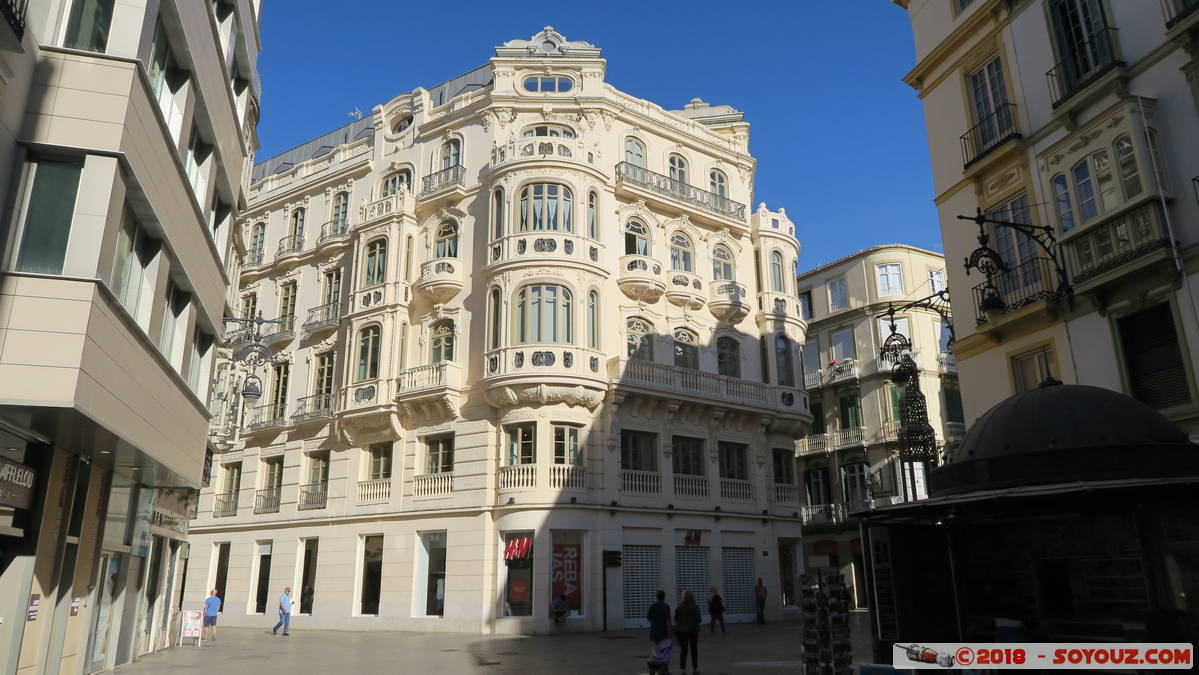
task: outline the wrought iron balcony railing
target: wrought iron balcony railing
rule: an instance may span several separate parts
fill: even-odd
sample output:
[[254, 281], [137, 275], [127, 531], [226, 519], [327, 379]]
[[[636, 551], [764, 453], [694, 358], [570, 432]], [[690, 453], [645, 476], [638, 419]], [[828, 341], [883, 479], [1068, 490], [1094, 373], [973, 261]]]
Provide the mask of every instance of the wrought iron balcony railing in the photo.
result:
[[349, 227], [348, 223], [345, 219], [326, 223], [322, 227], [317, 242], [318, 246], [331, 241], [348, 238], [349, 234]]
[[297, 399], [295, 410], [292, 414], [292, 418], [297, 421], [319, 418], [327, 418], [332, 416], [334, 395], [330, 392], [326, 392]]
[[1166, 17], [1166, 25], [1167, 29], [1172, 28], [1181, 22], [1189, 16], [1199, 10], [1199, 0], [1161, 0], [1163, 12]]
[[1062, 59], [1046, 74], [1054, 107], [1058, 107], [1069, 98], [1092, 82], [1102, 74], [1122, 63], [1116, 58], [1115, 41], [1115, 28], [1106, 28], [1087, 35], [1081, 40], [1073, 44], [1060, 46]]
[[293, 234], [285, 237], [280, 240], [277, 252], [277, 258], [287, 255], [296, 254], [303, 250], [304, 242], [303, 234]]
[[1075, 283], [1079, 284], [1127, 265], [1155, 251], [1168, 248], [1171, 242], [1164, 228], [1160, 202], [1153, 200], [1099, 223], [1088, 227], [1063, 243], [1066, 253], [1068, 265]]
[[281, 489], [280, 487], [271, 487], [268, 488], [257, 490], [254, 514], [275, 513], [279, 512]]
[[745, 221], [746, 205], [712, 192], [705, 191], [699, 188], [627, 162], [621, 162], [616, 167], [618, 182], [626, 182], [720, 215], [740, 221]]
[[340, 322], [340, 304], [337, 302], [333, 302], [310, 309], [302, 327], [307, 331], [313, 331], [321, 328], [333, 326], [338, 326]]
[[279, 317], [277, 324], [269, 324], [272, 328], [272, 332], [263, 336], [264, 342], [294, 338], [295, 334], [295, 315], [286, 315]]
[[1034, 257], [995, 276], [996, 295], [988, 297], [987, 290], [988, 282], [981, 283], [972, 289], [976, 310], [976, 321], [979, 325], [988, 321], [988, 312], [1008, 313], [1032, 304], [1038, 301], [1057, 297], [1052, 262], [1046, 258]]
[[238, 505], [238, 491], [215, 495], [213, 511], [213, 517], [231, 517], [237, 515]]
[[263, 265], [265, 261], [264, 252], [260, 249], [255, 249], [247, 252], [245, 260], [243, 264], [243, 268], [249, 268]]
[[964, 167], [967, 168], [1009, 140], [1021, 138], [1016, 125], [1016, 105], [1011, 103], [1003, 103], [964, 134], [960, 138]]
[[463, 165], [456, 165], [430, 175], [423, 178], [421, 196], [424, 197], [439, 192], [444, 189], [453, 186], [460, 186], [464, 184], [464, 175], [465, 173]]
[[24, 36], [26, 25], [26, 13], [28, 4], [28, 0], [0, 0], [0, 12], [4, 17], [15, 35], [17, 43], [20, 43]]
[[286, 408], [284, 404], [280, 403], [274, 403], [255, 407], [250, 409], [247, 419], [246, 426], [248, 430], [257, 430], [282, 425], [286, 423]]
[[322, 509], [326, 507], [328, 495], [328, 482], [324, 481], [300, 486], [299, 493], [298, 510], [303, 510]]

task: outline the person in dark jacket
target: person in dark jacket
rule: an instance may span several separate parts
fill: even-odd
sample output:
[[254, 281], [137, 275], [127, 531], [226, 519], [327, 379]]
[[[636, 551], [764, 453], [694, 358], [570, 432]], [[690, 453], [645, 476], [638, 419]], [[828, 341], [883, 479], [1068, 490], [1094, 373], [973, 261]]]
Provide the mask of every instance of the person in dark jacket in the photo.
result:
[[711, 623], [710, 624], [710, 632], [714, 635], [716, 624], [719, 622], [723, 634], [727, 634], [724, 617], [725, 607], [717, 588], [714, 586], [710, 588], [709, 611]]
[[647, 612], [647, 619], [650, 623], [650, 639], [655, 645], [671, 635], [671, 608], [665, 601], [665, 591], [658, 591], [656, 595], [657, 601], [650, 606]]
[[685, 674], [688, 658], [688, 650], [690, 650], [693, 675], [698, 675], [698, 641], [702, 616], [692, 591], [686, 590], [680, 603], [675, 612], [675, 633], [680, 645], [681, 673]]

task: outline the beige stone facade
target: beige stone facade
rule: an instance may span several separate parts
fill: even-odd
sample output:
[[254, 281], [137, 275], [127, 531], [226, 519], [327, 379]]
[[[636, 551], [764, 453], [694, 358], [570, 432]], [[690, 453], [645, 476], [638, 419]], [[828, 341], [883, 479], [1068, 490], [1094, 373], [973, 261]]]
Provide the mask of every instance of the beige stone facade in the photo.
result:
[[977, 226], [960, 218], [981, 211], [999, 220], [1032, 224], [1052, 234], [1068, 291], [1052, 257], [1023, 232], [987, 226], [988, 243], [1007, 267], [994, 278], [995, 293], [987, 290], [984, 275], [951, 264], [948, 278], [956, 305], [957, 353], [968, 421], [1003, 399], [1051, 377], [1118, 390], [1151, 405], [1193, 433], [1199, 426], [1194, 364], [1199, 351], [1195, 296], [1195, 246], [1199, 237], [1199, 160], [1190, 147], [1199, 130], [1199, 62], [1196, 58], [1197, 3], [1180, 0], [1141, 2], [1126, 0], [896, 0], [910, 15], [916, 46], [916, 66], [906, 78], [924, 103], [937, 204], [947, 260], [965, 260], [979, 246]]
[[961, 441], [965, 428], [954, 356], [949, 350], [950, 334], [942, 314], [928, 307], [903, 308], [906, 303], [927, 298], [945, 289], [945, 260], [940, 254], [909, 246], [896, 244], [873, 247], [799, 275], [797, 283], [808, 331], [804, 352], [804, 377], [814, 420], [811, 433], [799, 442], [797, 481], [803, 485], [804, 559], [810, 572], [841, 573], [852, 586], [857, 607], [868, 606], [857, 518], [853, 514], [876, 506], [926, 498], [924, 463], [900, 462], [897, 454], [903, 389], [891, 381], [895, 364], [878, 358], [884, 342], [891, 334], [890, 310], [894, 307], [895, 330], [909, 339], [929, 419], [941, 447]]
[[91, 672], [110, 669], [174, 641], [189, 499], [205, 479], [208, 392], [230, 284], [237, 276], [236, 214], [244, 206], [255, 141], [258, 1], [50, 0], [43, 2], [6, 2], [0, 17], [0, 203], [3, 237], [0, 283], [0, 457], [32, 478], [37, 496], [31, 504], [0, 504], [0, 673]]
[[[525, 633], [551, 630], [551, 596], [567, 595], [567, 630], [594, 630], [641, 624], [654, 593], [720, 587], [734, 619], [752, 617], [755, 579], [770, 587], [769, 616], [794, 603], [800, 522], [793, 449], [812, 421], [799, 373], [805, 329], [795, 293], [796, 225], [782, 209], [751, 208], [755, 169], [742, 112], [696, 100], [681, 110], [667, 110], [607, 85], [600, 49], [547, 30], [501, 45], [489, 64], [439, 85], [398, 95], [360, 120], [256, 166], [250, 208], [238, 224], [248, 245], [240, 281], [240, 312], [282, 319], [265, 336], [279, 359], [262, 376], [265, 395], [248, 410], [236, 396], [245, 369], [224, 367], [213, 403], [214, 433], [224, 451], [193, 523], [186, 599], [197, 603], [214, 586], [225, 596], [224, 625], [270, 625], [282, 587], [295, 589], [296, 625], [314, 628]], [[622, 568], [603, 568], [607, 550], [623, 553]]]

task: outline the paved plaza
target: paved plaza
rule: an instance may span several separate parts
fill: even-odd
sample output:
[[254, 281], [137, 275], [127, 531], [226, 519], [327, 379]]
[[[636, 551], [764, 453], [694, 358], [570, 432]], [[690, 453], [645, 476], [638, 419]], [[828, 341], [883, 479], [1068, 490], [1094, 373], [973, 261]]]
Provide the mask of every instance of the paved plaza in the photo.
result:
[[[505, 675], [544, 675], [566, 673], [573, 675], [646, 674], [645, 660], [650, 650], [647, 630], [538, 636], [489, 636], [437, 633], [306, 631], [298, 624], [289, 637], [271, 635], [269, 629], [221, 629], [217, 641], [198, 648], [189, 645], [157, 653], [123, 669], [121, 673], [218, 673], [222, 675], [265, 675], [269, 673], [334, 673], [338, 674], [386, 672]], [[701, 671], [705, 675], [793, 675], [800, 670], [799, 651], [800, 623], [782, 622], [760, 626], [752, 624], [730, 624], [728, 636], [709, 635], [706, 625], [699, 644]], [[678, 672], [678, 649], [671, 672]]]

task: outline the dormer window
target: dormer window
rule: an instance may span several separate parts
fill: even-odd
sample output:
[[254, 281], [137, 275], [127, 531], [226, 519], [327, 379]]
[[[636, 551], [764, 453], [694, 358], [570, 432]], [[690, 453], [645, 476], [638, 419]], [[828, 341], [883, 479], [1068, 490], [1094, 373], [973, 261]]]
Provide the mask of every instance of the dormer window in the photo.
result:
[[575, 134], [571, 128], [558, 125], [537, 125], [526, 129], [523, 133], [523, 137], [551, 137], [574, 138]]
[[565, 93], [571, 91], [574, 86], [573, 80], [567, 77], [553, 77], [531, 76], [525, 78], [523, 82], [524, 89], [528, 92], [535, 93]]

